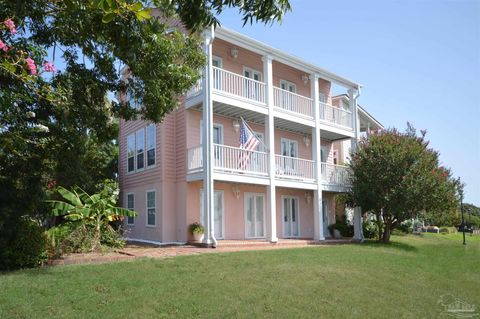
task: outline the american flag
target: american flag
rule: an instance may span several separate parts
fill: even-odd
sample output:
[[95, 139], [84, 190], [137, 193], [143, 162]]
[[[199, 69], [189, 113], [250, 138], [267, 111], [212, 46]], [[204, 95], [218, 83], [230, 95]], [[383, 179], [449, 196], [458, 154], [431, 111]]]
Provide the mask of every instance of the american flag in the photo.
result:
[[239, 168], [244, 169], [247, 165], [250, 159], [252, 152], [257, 146], [260, 142], [253, 132], [248, 128], [243, 118], [240, 129], [240, 143], [241, 153], [239, 161]]

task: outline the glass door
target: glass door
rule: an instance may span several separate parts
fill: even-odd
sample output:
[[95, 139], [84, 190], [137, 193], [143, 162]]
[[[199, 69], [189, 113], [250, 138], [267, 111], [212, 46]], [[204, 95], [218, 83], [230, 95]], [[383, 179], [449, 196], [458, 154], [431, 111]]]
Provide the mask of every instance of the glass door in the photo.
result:
[[284, 237], [299, 237], [299, 232], [298, 199], [295, 197], [283, 197], [283, 205]]
[[295, 158], [299, 157], [298, 156], [298, 145], [297, 141], [281, 138], [281, 148], [282, 160], [281, 165], [284, 175], [290, 175], [294, 176], [297, 174], [296, 169], [296, 163]]
[[264, 231], [265, 226], [264, 221], [265, 218], [264, 213], [264, 194], [245, 193], [245, 220], [246, 238], [262, 238], [265, 236]]
[[323, 229], [324, 237], [330, 237], [330, 234], [328, 228], [329, 223], [328, 210], [328, 204], [327, 200], [322, 200], [322, 209], [323, 225]]
[[[216, 239], [224, 239], [224, 208], [223, 191], [214, 191], [214, 234]], [[202, 225], [205, 225], [206, 221], [205, 222], [204, 207], [204, 193], [201, 189], [200, 196], [200, 221]]]
[[[254, 100], [260, 100], [260, 86], [258, 82], [248, 81], [250, 80], [245, 79], [244, 84], [244, 93], [245, 91], [244, 97]], [[244, 68], [244, 76], [249, 79], [252, 79], [256, 81], [262, 81], [262, 73], [258, 71], [248, 68]]]

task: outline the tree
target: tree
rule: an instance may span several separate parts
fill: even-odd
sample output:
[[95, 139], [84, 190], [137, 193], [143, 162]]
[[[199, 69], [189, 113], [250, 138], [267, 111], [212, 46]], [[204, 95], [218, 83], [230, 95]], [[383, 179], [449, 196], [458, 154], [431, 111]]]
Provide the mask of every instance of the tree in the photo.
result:
[[118, 186], [113, 182], [107, 182], [101, 191], [95, 194], [91, 195], [79, 188], [74, 189], [70, 191], [62, 187], [57, 188], [58, 193], [62, 196], [64, 200], [52, 200], [46, 201], [52, 205], [52, 213], [56, 216], [64, 216], [67, 221], [75, 222], [79, 222], [81, 227], [86, 230], [87, 227], [92, 227], [94, 234], [91, 250], [94, 250], [100, 246], [101, 230], [103, 226], [108, 227], [110, 222], [117, 220], [125, 216], [134, 217], [138, 215], [135, 212], [128, 209], [116, 206], [118, 194]]
[[[144, 1], [126, 0], [34, 0], [28, 1], [0, 0], [0, 190], [0, 259], [4, 258], [4, 247], [15, 240], [21, 216], [43, 217], [48, 209], [44, 202], [48, 188], [55, 184], [66, 186], [78, 185], [88, 192], [99, 191], [97, 185], [102, 179], [114, 177], [116, 172], [116, 145], [117, 127], [115, 118], [133, 119], [138, 117], [158, 123], [169, 112], [177, 107], [179, 99], [200, 77], [199, 72], [205, 61], [200, 45], [201, 39], [197, 31], [218, 22], [214, 15], [229, 7], [238, 7], [245, 22], [259, 21], [267, 23], [280, 20], [290, 8], [288, 0], [227, 0], [223, 1], [209, 0]], [[108, 100], [106, 96], [119, 93], [141, 102], [142, 108], [132, 108], [128, 99]], [[119, 72], [128, 65], [129, 76], [126, 81]], [[179, 29], [171, 31], [171, 22], [178, 23]]]
[[351, 179], [351, 189], [348, 195], [348, 204], [352, 206], [360, 206], [364, 212], [375, 215], [379, 231], [379, 240], [388, 243], [392, 229], [396, 228], [401, 222], [415, 217], [422, 212], [452, 211], [458, 208], [457, 190], [460, 185], [459, 180], [453, 179], [450, 170], [440, 165], [438, 152], [428, 148], [428, 143], [425, 139], [425, 130], [418, 137], [414, 128], [409, 124], [405, 133], [400, 133], [396, 129], [382, 130], [375, 132], [361, 139], [349, 165], [352, 172]]

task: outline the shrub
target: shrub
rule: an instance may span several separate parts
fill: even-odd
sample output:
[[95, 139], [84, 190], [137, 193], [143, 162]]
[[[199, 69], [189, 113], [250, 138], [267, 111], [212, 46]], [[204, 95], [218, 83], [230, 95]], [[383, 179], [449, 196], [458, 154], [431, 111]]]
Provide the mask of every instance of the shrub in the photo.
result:
[[3, 232], [0, 236], [1, 246], [4, 246], [0, 251], [0, 269], [10, 270], [14, 269], [34, 267], [39, 266], [47, 260], [46, 246], [46, 242], [43, 229], [38, 223], [38, 222], [29, 217], [25, 216], [17, 219], [8, 227], [4, 227]]
[[189, 230], [191, 234], [203, 234], [204, 232], [204, 227], [198, 222], [196, 222], [189, 225]]
[[406, 234], [413, 232], [413, 223], [410, 221], [406, 221], [397, 226], [397, 229], [402, 232]]
[[333, 236], [335, 228], [337, 230], [338, 230], [343, 237], [353, 237], [354, 232], [353, 225], [349, 225], [343, 222], [337, 222], [334, 224], [332, 224], [328, 226], [328, 229]]
[[[48, 257], [51, 259], [57, 258], [64, 254], [73, 253], [89, 253], [96, 240], [96, 234], [95, 227], [91, 225], [86, 225], [79, 222], [67, 222], [61, 225], [53, 227], [46, 232]], [[99, 250], [104, 250], [110, 248], [123, 248], [125, 245], [125, 241], [119, 238], [121, 229], [115, 230], [109, 223], [101, 226], [101, 230], [100, 245], [95, 248]]]
[[373, 239], [378, 238], [378, 225], [373, 222], [375, 221], [367, 220], [362, 223], [364, 237], [368, 239]]
[[457, 232], [457, 229], [454, 227], [440, 227], [440, 233], [447, 234], [453, 234]]

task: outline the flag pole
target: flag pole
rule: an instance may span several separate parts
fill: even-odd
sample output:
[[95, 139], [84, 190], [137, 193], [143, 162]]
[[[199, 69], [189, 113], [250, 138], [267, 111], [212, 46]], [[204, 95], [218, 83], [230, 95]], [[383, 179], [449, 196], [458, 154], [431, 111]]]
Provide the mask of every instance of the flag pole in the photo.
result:
[[266, 144], [255, 135], [254, 130], [253, 131], [244, 119], [245, 118], [241, 117], [240, 118], [242, 122], [253, 135], [254, 133], [255, 138], [259, 139], [258, 140], [264, 147], [267, 152], [269, 151], [269, 149]]

